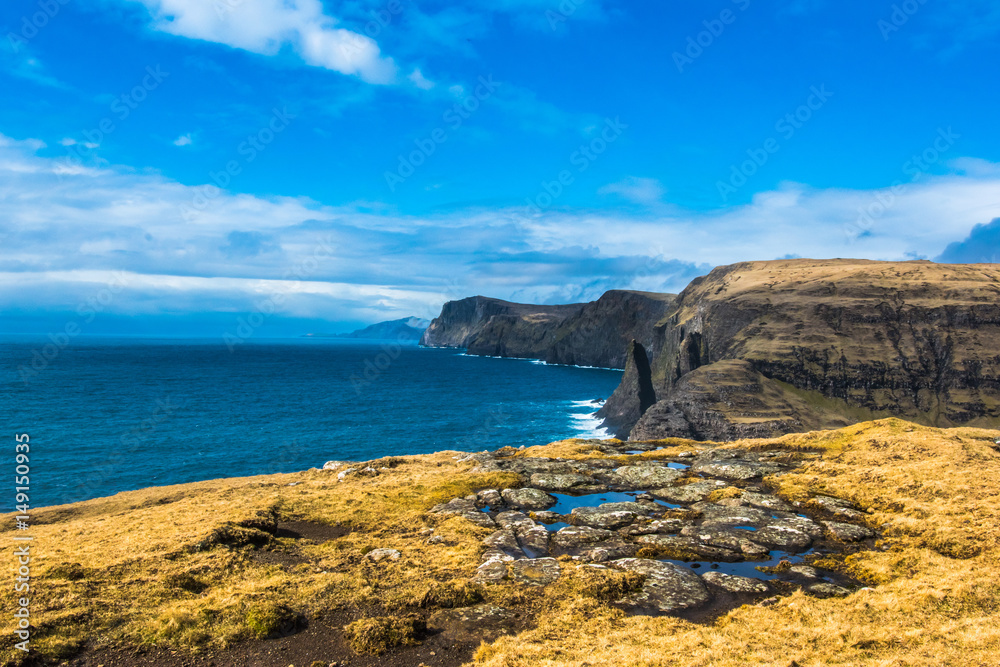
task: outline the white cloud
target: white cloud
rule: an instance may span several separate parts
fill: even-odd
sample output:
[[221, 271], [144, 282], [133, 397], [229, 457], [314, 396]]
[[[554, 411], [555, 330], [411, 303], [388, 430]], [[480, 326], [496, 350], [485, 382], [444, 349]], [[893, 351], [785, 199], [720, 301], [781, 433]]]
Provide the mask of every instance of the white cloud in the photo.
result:
[[383, 57], [377, 43], [368, 36], [337, 27], [338, 20], [324, 13], [321, 0], [129, 0], [144, 4], [152, 15], [154, 29], [179, 36], [219, 43], [260, 54], [273, 55], [289, 44], [307, 64], [357, 76], [368, 83], [382, 84], [395, 83], [398, 69], [392, 58]]
[[[1000, 217], [1000, 170], [991, 162], [963, 160], [951, 175], [927, 176], [887, 200], [888, 192], [814, 188], [794, 183], [757, 195], [750, 204], [720, 211], [617, 214], [612, 211], [547, 212], [528, 218], [522, 209], [468, 209], [430, 216], [404, 216], [369, 201], [352, 207], [329, 207], [305, 198], [256, 196], [219, 191], [187, 222], [181, 215], [204, 189], [129, 168], [89, 168], [38, 155], [45, 145], [36, 140], [19, 141], [0, 135], [0, 254], [0, 309], [26, 311], [71, 309], [103, 287], [111, 273], [121, 271], [131, 278], [107, 311], [125, 313], [245, 312], [264, 295], [295, 287], [278, 311], [283, 315], [374, 320], [407, 315], [434, 316], [442, 301], [478, 293], [530, 301], [550, 302], [592, 299], [610, 287], [674, 291], [711, 265], [786, 256], [891, 259], [939, 255], [949, 243], [965, 239], [974, 226]], [[876, 210], [870, 221], [859, 220], [859, 211]]]
[[192, 137], [190, 133], [180, 136], [172, 142], [174, 145], [180, 147], [186, 146], [192, 144]]
[[408, 78], [417, 88], [424, 90], [429, 90], [434, 87], [434, 83], [426, 78], [421, 71], [420, 68], [415, 68]]
[[598, 190], [599, 194], [606, 195], [613, 194], [638, 204], [649, 205], [655, 204], [660, 202], [665, 192], [663, 187], [657, 179], [628, 176], [623, 180], [603, 186]]

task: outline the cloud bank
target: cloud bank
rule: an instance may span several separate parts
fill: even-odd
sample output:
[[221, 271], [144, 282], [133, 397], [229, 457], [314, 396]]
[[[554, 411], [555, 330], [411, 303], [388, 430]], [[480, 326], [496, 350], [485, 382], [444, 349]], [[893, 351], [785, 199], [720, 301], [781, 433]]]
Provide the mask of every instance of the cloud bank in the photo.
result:
[[183, 214], [204, 189], [124, 167], [70, 169], [59, 159], [41, 156], [44, 145], [36, 140], [15, 140], [0, 134], [0, 285], [0, 309], [8, 313], [71, 311], [114, 284], [121, 284], [104, 311], [132, 315], [187, 314], [202, 312], [246, 313], [274, 294], [282, 294], [277, 315], [341, 321], [374, 321], [411, 315], [434, 316], [443, 301], [478, 294], [518, 300], [550, 303], [592, 300], [611, 287], [675, 292], [717, 264], [788, 256], [890, 259], [937, 257], [943, 261], [995, 261], [1000, 231], [1000, 213], [1000, 170], [988, 163], [915, 182], [886, 206], [874, 207], [882, 191], [817, 189], [791, 182], [756, 196], [750, 204], [717, 212], [690, 212], [663, 205], [655, 214], [601, 210], [549, 210], [536, 215], [521, 207], [467, 208], [433, 216], [395, 215], [388, 206], [332, 206], [300, 197], [260, 197], [219, 190], [193, 217]]

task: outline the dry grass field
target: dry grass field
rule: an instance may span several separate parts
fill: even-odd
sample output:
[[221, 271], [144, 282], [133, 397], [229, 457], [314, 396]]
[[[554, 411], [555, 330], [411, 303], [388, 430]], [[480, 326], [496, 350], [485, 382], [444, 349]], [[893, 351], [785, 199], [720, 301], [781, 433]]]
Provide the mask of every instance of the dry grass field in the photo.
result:
[[[883, 535], [875, 549], [822, 563], [868, 584], [845, 598], [820, 599], [797, 592], [770, 605], [741, 606], [705, 625], [667, 617], [627, 616], [609, 603], [618, 581], [595, 582], [566, 562], [560, 581], [544, 588], [468, 586], [489, 533], [460, 517], [428, 514], [432, 506], [478, 489], [517, 486], [518, 476], [508, 473], [471, 474], [474, 461], [460, 461], [454, 452], [377, 460], [338, 481], [338, 471], [313, 471], [157, 488], [42, 510], [33, 517], [32, 646], [55, 663], [96, 647], [163, 647], [191, 657], [210, 651], [219, 665], [241, 645], [293, 630], [300, 619], [345, 618], [353, 621], [348, 637], [361, 652], [380, 650], [367, 644], [374, 630], [397, 628], [412, 615], [485, 601], [516, 611], [529, 621], [515, 634], [484, 643], [467, 659], [484, 666], [574, 665], [805, 666], [832, 665], [1000, 665], [1000, 452], [995, 444], [1000, 432], [973, 428], [937, 429], [888, 418], [839, 429], [735, 443], [731, 446], [793, 450], [812, 454], [795, 471], [767, 481], [786, 499], [806, 502], [815, 493], [847, 498], [869, 511], [869, 525]], [[518, 451], [518, 455], [584, 458], [597, 455], [585, 441], [567, 441]], [[276, 524], [335, 528], [336, 539], [309, 540], [274, 532]], [[18, 664], [10, 620], [1, 634], [4, 664]], [[365, 555], [375, 548], [398, 549], [402, 557], [375, 563]], [[706, 446], [703, 442], [669, 441], [659, 455]], [[4, 586], [3, 608], [14, 609], [15, 593]], [[418, 641], [404, 630], [397, 641]]]

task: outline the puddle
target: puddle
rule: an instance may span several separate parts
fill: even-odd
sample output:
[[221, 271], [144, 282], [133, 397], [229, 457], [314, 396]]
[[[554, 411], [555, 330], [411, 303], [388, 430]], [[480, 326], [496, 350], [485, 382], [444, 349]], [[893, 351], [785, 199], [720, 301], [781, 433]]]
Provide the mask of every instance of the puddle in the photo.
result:
[[[604, 503], [619, 502], [635, 502], [637, 497], [646, 492], [642, 491], [630, 491], [628, 492], [606, 492], [576, 496], [555, 493], [550, 494], [557, 499], [557, 504], [547, 510], [561, 514], [569, 514], [574, 508], [583, 507], [596, 507]], [[682, 506], [655, 499], [656, 504], [664, 508], [677, 509]]]
[[701, 574], [707, 571], [717, 571], [727, 574], [759, 579], [768, 581], [781, 578], [782, 573], [777, 574], [761, 572], [755, 568], [760, 567], [774, 567], [783, 559], [788, 561], [793, 565], [802, 564], [805, 556], [814, 553], [814, 549], [803, 552], [794, 553], [779, 551], [769, 551], [770, 558], [765, 561], [748, 561], [732, 563], [726, 562], [696, 561], [685, 561], [665, 559], [661, 562], [670, 562]]

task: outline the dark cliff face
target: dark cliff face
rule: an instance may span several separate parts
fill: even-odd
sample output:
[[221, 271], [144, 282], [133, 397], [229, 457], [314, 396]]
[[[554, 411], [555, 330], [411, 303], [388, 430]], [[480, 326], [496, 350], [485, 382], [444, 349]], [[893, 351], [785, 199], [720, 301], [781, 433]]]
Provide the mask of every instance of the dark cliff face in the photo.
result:
[[[456, 301], [451, 301], [444, 304], [441, 314], [431, 322], [421, 339], [419, 344], [430, 347], [448, 347], [465, 348], [487, 328], [493, 318], [508, 318], [519, 319], [536, 317], [548, 322], [548, 326], [553, 327], [581, 308], [580, 304], [546, 306], [513, 303], [488, 297], [476, 296]], [[486, 339], [482, 339], [481, 345], [489, 344]], [[534, 320], [529, 320], [527, 324], [531, 324]], [[500, 335], [498, 330], [494, 335]]]
[[539, 359], [551, 363], [612, 368], [624, 368], [628, 344], [633, 338], [646, 345], [655, 345], [654, 324], [671, 310], [675, 295], [614, 290], [591, 303], [550, 306], [518, 304], [483, 297], [475, 297], [446, 303], [439, 317], [432, 321], [420, 342], [427, 347], [465, 347], [470, 354]]
[[[653, 382], [661, 403], [646, 414], [632, 439], [692, 435], [692, 424], [701, 439], [744, 437], [754, 420], [775, 421], [762, 429], [774, 433], [800, 430], [809, 406], [792, 407], [786, 389], [807, 392], [827, 402], [813, 411], [831, 411], [849, 422], [858, 410], [904, 417], [940, 426], [963, 424], [990, 426], [1000, 423], [1000, 269], [991, 265], [943, 265], [926, 262], [893, 263], [856, 260], [785, 260], [773, 262], [750, 262], [720, 268], [691, 284], [678, 298], [675, 311], [657, 327], [660, 351], [653, 363]], [[750, 385], [774, 389], [755, 409], [740, 408], [722, 394], [709, 390], [708, 376], [716, 383]], [[678, 410], [660, 405], [686, 406], [689, 415], [679, 422]], [[715, 365], [732, 359], [746, 363], [738, 368]]]
[[676, 295], [618, 290], [606, 292], [599, 300], [584, 305], [580, 311], [563, 322], [554, 335], [555, 340], [549, 349], [545, 360], [552, 363], [610, 368], [625, 368], [627, 354], [631, 341], [636, 340], [654, 357], [657, 352], [659, 339], [654, 335], [655, 324], [672, 310]]
[[646, 411], [656, 403], [656, 396], [652, 382], [651, 370], [646, 352], [642, 344], [633, 339], [628, 346], [624, 372], [619, 388], [597, 413], [597, 417], [604, 420], [603, 426], [612, 430], [616, 438], [625, 439], [634, 425]]

